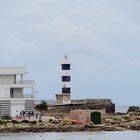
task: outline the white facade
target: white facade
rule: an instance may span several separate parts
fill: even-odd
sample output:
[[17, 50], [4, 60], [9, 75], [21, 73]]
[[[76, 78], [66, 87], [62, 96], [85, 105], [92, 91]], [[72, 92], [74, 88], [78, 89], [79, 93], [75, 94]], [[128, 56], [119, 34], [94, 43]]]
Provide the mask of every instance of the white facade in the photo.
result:
[[[32, 80], [24, 80], [24, 75], [27, 74], [26, 69], [25, 67], [0, 67], [0, 116], [4, 116], [6, 115], [14, 117], [20, 113], [23, 109], [25, 112], [29, 111], [33, 111], [34, 109], [35, 92], [34, 85], [34, 81]], [[29, 89], [30, 93], [27, 92]]]

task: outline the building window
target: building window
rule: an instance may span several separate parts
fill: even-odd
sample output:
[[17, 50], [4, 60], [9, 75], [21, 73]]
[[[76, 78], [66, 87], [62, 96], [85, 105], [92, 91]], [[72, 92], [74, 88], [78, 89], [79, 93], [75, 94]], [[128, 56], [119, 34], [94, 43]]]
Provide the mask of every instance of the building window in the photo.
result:
[[64, 88], [66, 87], [62, 88], [62, 93], [70, 93], [70, 88]]
[[62, 76], [62, 82], [70, 82], [70, 76]]
[[62, 64], [62, 70], [70, 70], [70, 64]]

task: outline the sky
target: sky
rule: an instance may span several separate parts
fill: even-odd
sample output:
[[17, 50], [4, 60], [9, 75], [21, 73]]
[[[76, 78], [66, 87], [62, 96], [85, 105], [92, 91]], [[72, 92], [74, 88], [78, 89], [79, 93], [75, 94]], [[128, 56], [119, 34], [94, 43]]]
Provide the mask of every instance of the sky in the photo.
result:
[[72, 68], [71, 72], [72, 78], [72, 91], [71, 95], [72, 99], [107, 98], [112, 99], [112, 102], [118, 105], [140, 105], [140, 7], [140, 0], [75, 0], [5, 0], [0, 0], [0, 67], [18, 67], [23, 66], [27, 67], [28, 75], [25, 76], [25, 79], [31, 79], [35, 80], [36, 95], [36, 99], [55, 99], [55, 94], [61, 93], [61, 74], [62, 74], [60, 62], [62, 61], [66, 52], [72, 64]]

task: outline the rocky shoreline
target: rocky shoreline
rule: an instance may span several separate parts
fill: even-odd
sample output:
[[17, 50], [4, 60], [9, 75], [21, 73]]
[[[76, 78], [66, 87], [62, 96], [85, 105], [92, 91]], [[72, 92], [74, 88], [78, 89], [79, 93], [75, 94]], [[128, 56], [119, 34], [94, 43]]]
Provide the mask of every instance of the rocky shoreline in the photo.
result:
[[19, 127], [21, 126], [15, 127], [6, 127], [0, 128], [0, 133], [13, 133], [30, 132], [38, 133], [49, 132], [72, 132], [87, 131], [87, 132], [92, 131], [120, 131], [131, 130], [135, 130], [139, 131], [140, 129], [140, 125], [133, 125], [128, 129], [124, 127], [108, 126], [94, 126], [90, 127], [92, 126], [79, 125], [81, 126], [77, 125], [69, 125], [65, 126], [57, 125], [53, 125], [51, 126], [41, 126], [39, 127], [33, 126]]
[[33, 132], [37, 133], [44, 132], [69, 132], [88, 131], [116, 131], [135, 130], [140, 130], [140, 112], [130, 112], [126, 114], [120, 114], [108, 115], [106, 121], [106, 123], [101, 125], [92, 125], [94, 124], [80, 125], [71, 124], [58, 120], [52, 120], [47, 122], [39, 120], [40, 121], [32, 121], [28, 120], [16, 121], [17, 120], [12, 121], [8, 121], [4, 123], [1, 123], [0, 128], [0, 133], [10, 133], [29, 132]]
[[135, 130], [140, 131], [140, 113], [139, 108], [131, 107], [130, 106], [127, 113], [119, 113], [113, 114], [111, 115], [107, 114], [105, 123], [100, 125], [86, 124], [78, 125], [66, 120], [59, 117], [50, 117], [47, 121], [46, 117], [45, 119], [37, 120], [30, 119], [24, 120], [0, 120], [0, 133], [11, 133], [30, 132], [40, 133], [45, 132], [69, 132], [88, 131], [116, 131]]

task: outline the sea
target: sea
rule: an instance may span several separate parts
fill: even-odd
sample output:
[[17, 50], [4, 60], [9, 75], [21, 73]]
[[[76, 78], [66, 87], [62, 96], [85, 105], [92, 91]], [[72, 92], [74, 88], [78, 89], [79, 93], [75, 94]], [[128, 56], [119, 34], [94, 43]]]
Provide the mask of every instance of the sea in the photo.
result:
[[[99, 131], [101, 132], [75, 132], [57, 133], [53, 132], [37, 133], [0, 133], [0, 140], [140, 140], [140, 131], [113, 131], [109, 132], [103, 131]], [[116, 112], [119, 112], [126, 113], [128, 109], [128, 106], [116, 106]]]
[[114, 132], [80, 132], [64, 133], [52, 133], [48, 132], [44, 133], [20, 133], [14, 134], [16, 133], [8, 134], [0, 134], [0, 140], [140, 140], [140, 131], [118, 131]]

